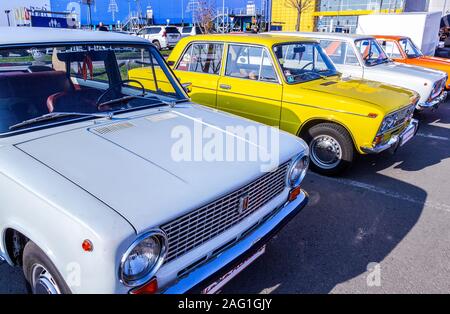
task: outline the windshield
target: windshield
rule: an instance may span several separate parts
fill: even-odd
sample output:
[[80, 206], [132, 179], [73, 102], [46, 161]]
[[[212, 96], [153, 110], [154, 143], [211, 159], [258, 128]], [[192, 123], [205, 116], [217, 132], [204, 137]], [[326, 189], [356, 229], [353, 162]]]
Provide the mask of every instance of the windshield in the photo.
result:
[[[74, 121], [93, 117], [98, 113], [116, 113], [137, 108], [183, 100], [187, 98], [159, 53], [154, 47], [145, 45], [131, 46], [98, 44], [100, 45], [77, 45], [38, 47], [29, 47], [9, 49], [4, 48], [0, 49], [0, 134], [26, 130], [30, 128], [48, 126], [57, 123]], [[51, 119], [38, 119], [40, 123], [21, 124], [21, 122], [54, 113], [69, 113], [78, 113], [78, 115], [51, 115]], [[94, 115], [79, 115], [82, 113]], [[20, 129], [16, 128], [19, 123]]]
[[386, 54], [379, 44], [375, 39], [365, 39], [361, 40], [354, 41], [358, 51], [362, 57], [364, 61], [366, 66], [372, 66], [391, 61]]
[[287, 82], [291, 84], [299, 83], [319, 79], [327, 76], [336, 75], [337, 72], [332, 62], [322, 49], [318, 43], [289, 43], [274, 46], [273, 50]]
[[408, 58], [416, 58], [423, 55], [422, 54], [420, 50], [419, 50], [409, 38], [407, 38], [399, 40], [400, 45], [404, 51]]

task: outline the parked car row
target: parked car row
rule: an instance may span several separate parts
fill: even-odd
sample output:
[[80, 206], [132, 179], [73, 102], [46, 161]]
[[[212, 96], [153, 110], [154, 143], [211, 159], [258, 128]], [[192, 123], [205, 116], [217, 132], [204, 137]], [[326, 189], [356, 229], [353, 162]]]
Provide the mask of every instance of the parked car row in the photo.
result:
[[178, 42], [182, 38], [202, 34], [201, 28], [198, 26], [183, 26], [179, 27], [173, 26], [148, 26], [141, 29], [137, 32], [137, 36], [141, 37], [148, 40], [156, 46], [159, 50], [164, 49], [170, 49], [174, 47]]
[[[377, 154], [387, 150], [394, 152], [409, 141], [417, 133], [418, 121], [412, 117], [414, 112], [436, 107], [445, 99], [448, 76], [445, 72], [393, 62], [373, 36], [360, 35], [313, 33], [276, 33], [256, 35], [213, 35], [195, 36], [182, 39], [168, 58], [168, 62], [182, 83], [190, 85], [190, 96], [195, 102], [238, 115], [279, 128], [302, 138], [308, 143], [311, 154], [311, 167], [318, 172], [329, 175], [337, 175], [350, 166], [357, 154]], [[145, 84], [151, 84], [151, 80], [145, 78], [146, 68], [138, 68], [131, 71], [129, 76]]]
[[[180, 40], [166, 62], [157, 49], [171, 46], [180, 33], [169, 26], [143, 29], [138, 37], [114, 33], [32, 28], [0, 28], [0, 215], [0, 260], [22, 268], [31, 293], [215, 293], [265, 251], [267, 242], [308, 204], [308, 194], [301, 187], [309, 166], [323, 174], [336, 175], [349, 168], [357, 154], [376, 154], [386, 150], [395, 151], [413, 138], [418, 128], [418, 121], [413, 118], [414, 111], [428, 108], [444, 97], [447, 77], [443, 72], [393, 63], [373, 37], [322, 37], [317, 40], [306, 34], [220, 35], [189, 36]], [[347, 65], [351, 65], [346, 75], [341, 74]]]

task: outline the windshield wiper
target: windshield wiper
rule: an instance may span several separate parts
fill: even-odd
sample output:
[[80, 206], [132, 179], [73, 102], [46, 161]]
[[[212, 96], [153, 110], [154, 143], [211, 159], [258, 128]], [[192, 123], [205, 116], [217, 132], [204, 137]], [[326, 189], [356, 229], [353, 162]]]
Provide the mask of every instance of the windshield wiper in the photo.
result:
[[8, 130], [12, 130], [28, 125], [30, 125], [41, 122], [48, 121], [64, 117], [72, 116], [89, 117], [107, 118], [110, 119], [115, 115], [111, 112], [103, 114], [101, 113], [89, 113], [67, 112], [53, 112], [51, 113], [45, 114], [38, 117], [26, 120], [14, 125], [10, 126]]

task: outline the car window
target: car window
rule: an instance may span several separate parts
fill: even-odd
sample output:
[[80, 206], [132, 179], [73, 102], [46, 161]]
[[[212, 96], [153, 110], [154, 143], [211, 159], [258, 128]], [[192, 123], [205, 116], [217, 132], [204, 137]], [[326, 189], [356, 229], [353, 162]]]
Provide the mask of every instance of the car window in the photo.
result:
[[331, 76], [337, 74], [334, 64], [319, 44], [312, 42], [299, 42], [295, 43], [290, 43], [280, 44], [273, 47], [273, 50], [287, 82], [291, 84], [295, 84], [318, 79], [322, 79], [327, 76]]
[[174, 34], [178, 34], [179, 32], [177, 28], [175, 27], [165, 27], [166, 34], [167, 33]]
[[193, 27], [183, 27], [182, 29], [182, 33], [190, 33], [191, 32]]
[[345, 62], [345, 58], [347, 46], [347, 43], [345, 42], [334, 40], [321, 40], [320, 43], [321, 46], [335, 64], [344, 64]]
[[154, 28], [156, 27], [152, 28], [148, 28], [146, 34], [159, 34], [157, 33], [161, 32], [161, 28], [159, 27]]
[[201, 73], [214, 74], [218, 75], [220, 73], [222, 57], [223, 53], [223, 44], [217, 43], [197, 43], [191, 45], [185, 52], [182, 57], [177, 67], [177, 70]]
[[400, 40], [399, 39], [399, 43], [405, 53], [408, 57], [409, 58], [415, 58], [423, 55], [419, 48], [417, 48], [413, 42], [408, 38], [405, 38]]
[[227, 76], [248, 79], [274, 82], [278, 81], [272, 61], [270, 57], [262, 47], [257, 47], [238, 45], [229, 45], [225, 75]]
[[386, 40], [380, 40], [378, 41], [386, 53], [390, 58], [402, 58], [401, 52], [400, 51], [396, 43], [392, 41]]
[[[161, 103], [187, 99], [186, 96], [159, 53], [152, 45], [108, 45], [104, 43], [94, 44], [64, 45], [35, 48], [27, 46], [10, 49], [0, 48], [0, 133], [9, 133], [29, 130], [36, 127], [79, 121], [80, 117], [89, 118], [86, 114], [105, 112], [117, 112]], [[58, 113], [54, 118], [41, 120], [43, 116], [51, 113]], [[31, 122], [27, 121], [39, 117], [38, 121]], [[59, 113], [71, 113], [70, 115], [63, 115]], [[98, 105], [106, 102], [104, 106]]]
[[358, 52], [362, 57], [364, 61], [366, 66], [371, 66], [379, 64], [390, 61], [383, 49], [375, 39], [364, 39], [355, 41], [355, 43]]

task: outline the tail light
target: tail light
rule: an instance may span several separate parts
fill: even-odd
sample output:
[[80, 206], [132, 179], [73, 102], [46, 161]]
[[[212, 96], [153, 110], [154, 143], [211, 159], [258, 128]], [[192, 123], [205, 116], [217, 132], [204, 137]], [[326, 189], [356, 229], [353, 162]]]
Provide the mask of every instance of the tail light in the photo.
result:
[[162, 37], [167, 37], [167, 33], [165, 30], [162, 35]]

